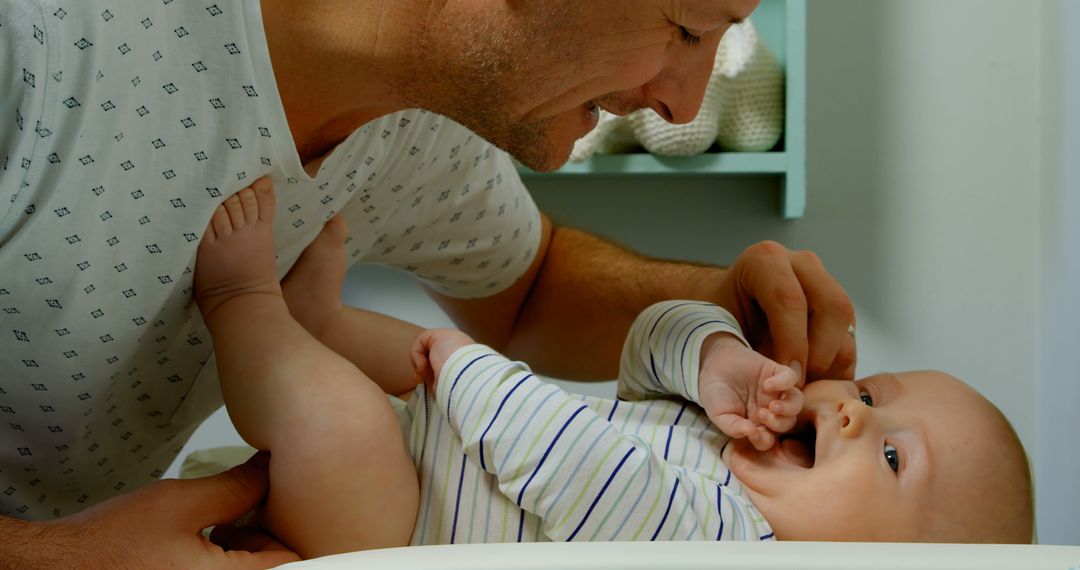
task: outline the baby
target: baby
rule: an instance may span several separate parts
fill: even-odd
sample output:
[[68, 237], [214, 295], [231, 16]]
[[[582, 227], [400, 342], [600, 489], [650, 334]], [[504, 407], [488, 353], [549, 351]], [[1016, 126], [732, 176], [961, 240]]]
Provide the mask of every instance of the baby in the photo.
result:
[[[828, 540], [1030, 542], [1032, 525], [1030, 480], [1023, 450], [1007, 421], [990, 403], [957, 379], [935, 372], [881, 374], [858, 381], [816, 381], [798, 391], [795, 373], [748, 349], [733, 318], [717, 306], [676, 300], [651, 306], [634, 322], [623, 349], [617, 401], [572, 395], [534, 377], [526, 365], [509, 360], [458, 331], [430, 330], [341, 306], [345, 227], [332, 219], [279, 286], [276, 276], [271, 226], [275, 202], [268, 182], [260, 181], [227, 200], [215, 213], [199, 248], [195, 278], [196, 300], [214, 339], [223, 395], [236, 429], [252, 446], [271, 451], [270, 488], [262, 523], [304, 557], [411, 544], [556, 540]], [[405, 396], [422, 379], [406, 405], [383, 394]], [[416, 373], [400, 371], [410, 361]]]

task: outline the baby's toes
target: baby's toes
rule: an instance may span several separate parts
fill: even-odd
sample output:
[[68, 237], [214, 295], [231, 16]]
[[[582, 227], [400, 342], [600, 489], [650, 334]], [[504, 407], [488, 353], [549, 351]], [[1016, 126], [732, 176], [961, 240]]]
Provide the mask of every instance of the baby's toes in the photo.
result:
[[223, 205], [218, 205], [213, 214], [204, 237], [204, 241], [209, 240], [221, 239], [229, 236], [232, 232], [232, 226], [227, 211]]
[[244, 215], [243, 208], [239, 194], [249, 190], [245, 189], [240, 192], [229, 197], [223, 204], [228, 214], [229, 219], [233, 229], [238, 229], [244, 225]]
[[257, 209], [257, 218], [260, 222], [267, 223], [271, 223], [274, 217], [276, 205], [276, 199], [272, 183], [269, 177], [264, 176], [256, 181], [253, 186]]
[[245, 223], [252, 224], [259, 220], [259, 209], [255, 192], [250, 188], [244, 188], [238, 195], [240, 202], [242, 212]]

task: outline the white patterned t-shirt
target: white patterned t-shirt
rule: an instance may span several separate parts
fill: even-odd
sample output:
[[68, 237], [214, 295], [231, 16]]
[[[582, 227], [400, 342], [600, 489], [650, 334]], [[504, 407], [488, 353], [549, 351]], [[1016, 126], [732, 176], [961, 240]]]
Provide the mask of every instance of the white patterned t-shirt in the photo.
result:
[[450, 120], [415, 109], [383, 117], [360, 128], [328, 156], [313, 179], [302, 169], [277, 92], [257, 0], [0, 0], [0, 514], [39, 519], [66, 515], [159, 478], [197, 424], [221, 404], [210, 338], [190, 297], [196, 248], [215, 206], [262, 175], [271, 175], [279, 198], [275, 229], [279, 274], [283, 275], [331, 216], [340, 212], [350, 224], [350, 261], [379, 262], [407, 269], [437, 291], [457, 297], [487, 296], [510, 286], [531, 264], [539, 239], [539, 214], [506, 155]]

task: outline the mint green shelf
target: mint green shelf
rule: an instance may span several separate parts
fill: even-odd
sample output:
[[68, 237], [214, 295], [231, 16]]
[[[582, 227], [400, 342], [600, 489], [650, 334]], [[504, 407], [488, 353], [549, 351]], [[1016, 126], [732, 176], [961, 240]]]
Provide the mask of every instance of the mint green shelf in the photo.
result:
[[[598, 155], [585, 162], [579, 163], [569, 163], [555, 172], [544, 175], [548, 176], [587, 175], [592, 174], [615, 175], [679, 175], [692, 176], [697, 175], [769, 173], [782, 174], [788, 171], [787, 152], [763, 152], [761, 153], [711, 153], [688, 157], [666, 157], [643, 153], [615, 155]], [[521, 172], [535, 176], [540, 174], [521, 168]]]
[[787, 219], [801, 218], [805, 214], [806, 194], [806, 69], [805, 56], [806, 34], [806, 0], [763, 0], [751, 18], [762, 37], [778, 57], [785, 68], [786, 90], [785, 129], [781, 149], [772, 152], [756, 153], [721, 152], [689, 157], [661, 157], [645, 153], [614, 155], [598, 155], [583, 163], [569, 163], [553, 173], [538, 173], [522, 167], [518, 170], [524, 178], [540, 176], [548, 177], [600, 175], [608, 176], [721, 177], [728, 175], [758, 175], [783, 177], [780, 215]]

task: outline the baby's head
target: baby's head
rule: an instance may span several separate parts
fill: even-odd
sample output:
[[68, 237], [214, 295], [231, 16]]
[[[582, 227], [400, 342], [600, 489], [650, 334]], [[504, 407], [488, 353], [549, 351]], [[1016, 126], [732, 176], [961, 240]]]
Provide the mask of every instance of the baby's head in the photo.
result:
[[808, 540], [934, 542], [993, 542], [1022, 543], [1031, 542], [1033, 519], [1031, 481], [1027, 458], [1019, 440], [1000, 410], [974, 390], [957, 379], [941, 372], [923, 371], [871, 376], [857, 381], [814, 381], [805, 387], [805, 404], [795, 430], [766, 452], [758, 452], [745, 439], [733, 441], [724, 452], [725, 461], [781, 540]]

